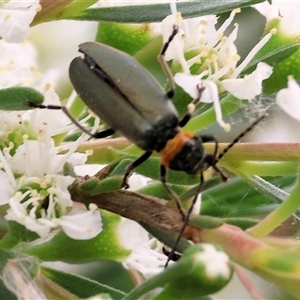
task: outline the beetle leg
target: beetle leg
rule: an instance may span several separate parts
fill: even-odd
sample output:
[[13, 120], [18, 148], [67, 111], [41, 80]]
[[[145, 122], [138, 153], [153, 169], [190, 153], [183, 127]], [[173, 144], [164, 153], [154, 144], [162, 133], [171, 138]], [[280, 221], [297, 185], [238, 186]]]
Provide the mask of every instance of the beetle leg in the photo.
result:
[[98, 132], [97, 132], [91, 135], [96, 139], [98, 139], [107, 137], [115, 133], [115, 130], [111, 128], [105, 130]]
[[174, 25], [173, 27], [173, 31], [169, 37], [168, 41], [164, 44], [160, 54], [159, 54], [157, 58], [162, 67], [162, 68], [168, 79], [171, 85], [171, 87], [169, 91], [167, 93], [168, 98], [172, 98], [174, 96], [175, 92], [175, 83], [173, 79], [173, 75], [165, 59], [165, 54], [170, 44], [178, 32], [178, 26]]
[[202, 141], [202, 143], [213, 142], [215, 143], [215, 147], [213, 155], [212, 153], [213, 159], [213, 163], [214, 165], [217, 157], [218, 149], [218, 142], [216, 138], [214, 136], [210, 135], [200, 135], [200, 137]]
[[187, 107], [187, 112], [184, 116], [179, 122], [179, 126], [182, 127], [184, 127], [188, 122], [191, 118], [192, 115], [195, 110], [196, 105], [200, 102], [202, 94], [205, 89], [205, 88], [202, 84], [198, 84], [200, 85], [197, 85], [198, 93], [198, 97], [193, 100]]
[[194, 206], [197, 200], [198, 196], [201, 191], [204, 181], [203, 173], [201, 173], [200, 176], [200, 182], [198, 186], [195, 194], [191, 204], [185, 216], [184, 220], [183, 225], [175, 241], [174, 245], [172, 249], [169, 253], [167, 261], [165, 265], [165, 267], [167, 267], [170, 260], [174, 257], [176, 249], [179, 243], [183, 233], [185, 229], [189, 222], [190, 217], [192, 213]]
[[226, 175], [222, 172], [222, 170], [217, 167], [216, 164], [218, 161], [217, 157], [218, 153], [218, 142], [216, 138], [214, 136], [210, 135], [200, 135], [200, 139], [201, 138], [203, 143], [212, 142], [216, 143], [215, 144], [215, 147], [214, 152], [212, 155], [207, 153], [203, 160], [205, 162], [209, 163], [214, 170], [218, 173], [224, 182], [228, 179]]
[[170, 252], [171, 254], [172, 249], [170, 249], [165, 246], [163, 246], [162, 249], [163, 254], [164, 254], [168, 257], [169, 261], [172, 260], [172, 261], [176, 261], [180, 259], [181, 258], [181, 254], [175, 251], [174, 252], [172, 255], [172, 257], [170, 257]]
[[174, 201], [183, 219], [184, 220], [186, 216], [184, 212], [183, 211], [182, 207], [182, 203], [180, 199], [176, 193], [167, 185], [166, 180], [166, 167], [163, 165], [161, 165], [160, 168], [160, 177], [161, 181], [166, 189], [170, 196]]
[[146, 151], [145, 153], [130, 164], [127, 168], [122, 182], [121, 187], [122, 188], [128, 189], [129, 187], [128, 182], [127, 184], [128, 179], [135, 168], [137, 167], [149, 158], [153, 152], [154, 151]]

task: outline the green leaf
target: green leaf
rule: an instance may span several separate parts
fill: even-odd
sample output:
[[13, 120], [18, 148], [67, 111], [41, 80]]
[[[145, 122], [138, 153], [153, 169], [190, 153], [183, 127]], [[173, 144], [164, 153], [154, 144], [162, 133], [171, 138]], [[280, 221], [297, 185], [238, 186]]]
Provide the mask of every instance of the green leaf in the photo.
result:
[[[300, 204], [299, 200], [300, 186], [300, 167], [298, 167], [298, 174], [296, 184], [286, 199], [274, 210], [260, 222], [255, 226], [248, 230], [249, 234], [254, 236], [260, 238], [271, 233], [274, 229], [278, 227], [298, 210]], [[264, 188], [266, 192], [272, 193], [275, 195], [280, 192], [276, 190], [274, 194], [270, 186], [265, 186]]]
[[32, 109], [28, 106], [27, 102], [32, 102], [35, 104], [41, 104], [43, 101], [43, 95], [37, 91], [31, 88], [25, 87], [13, 87], [9, 88], [0, 90], [0, 110], [16, 111], [21, 110], [27, 110]]
[[122, 292], [106, 285], [101, 284], [93, 280], [88, 279], [81, 276], [68, 273], [45, 267], [42, 267], [42, 273], [48, 278], [70, 292], [76, 295], [81, 299], [91, 297], [95, 295], [104, 293], [110, 295], [114, 299], [121, 299], [125, 294]]
[[[138, 223], [145, 228], [149, 233], [165, 245], [170, 248], [173, 248], [175, 244], [176, 238], [177, 240], [177, 235], [170, 235], [163, 231], [161, 231], [154, 227], [142, 222]], [[186, 239], [182, 237], [176, 247], [176, 251], [180, 253], [182, 253], [191, 246], [191, 243]], [[167, 255], [166, 257], [166, 262], [167, 260]]]
[[83, 183], [78, 185], [78, 188], [82, 190], [82, 191], [90, 196], [97, 195], [97, 194], [111, 192], [120, 189], [122, 181], [122, 177], [117, 178], [115, 177], [110, 177], [100, 181], [97, 178], [93, 178]]
[[241, 75], [243, 75], [251, 73], [259, 62], [264, 62], [272, 66], [279, 62], [295, 53], [299, 48], [299, 44], [294, 42], [289, 44], [284, 45], [265, 54], [256, 58], [250, 62], [244, 70], [243, 70]]
[[[127, 23], [135, 23], [160, 22], [167, 16], [171, 14], [169, 4], [163, 4], [141, 5], [135, 5], [120, 7], [107, 7], [83, 10], [80, 14], [68, 17], [71, 19], [80, 20], [101, 21], [105, 21]], [[231, 11], [232, 9], [246, 7], [257, 3], [264, 2], [261, 0], [241, 0], [229, 1], [212, 0], [208, 1], [193, 1], [177, 3], [177, 10], [181, 13], [184, 18], [190, 18], [213, 14], [219, 14], [227, 11]]]
[[39, 238], [38, 234], [27, 229], [22, 225], [14, 221], [8, 221], [8, 232], [0, 242], [0, 246], [3, 248], [11, 248], [21, 242], [28, 242], [33, 241]]
[[98, 1], [96, 0], [91, 0], [79, 1], [70, 0], [66, 1], [43, 1], [42, 5], [42, 9], [38, 12], [30, 26], [33, 26], [41, 23], [59, 19], [63, 19], [67, 16], [71, 14], [72, 15], [76, 14], [84, 9], [85, 9]]
[[[297, 247], [298, 246], [284, 249], [279, 249], [275, 247], [259, 247], [254, 250], [251, 256], [251, 258], [255, 267], [255, 273], [261, 275], [268, 280], [284, 288], [290, 293], [299, 299], [300, 289], [300, 280], [299, 276], [300, 258], [299, 252]], [[284, 299], [291, 299], [291, 297], [287, 297], [289, 298]], [[285, 244], [285, 241], [281, 242]]]
[[[287, 76], [292, 75], [296, 80], [300, 79], [299, 65], [300, 57], [299, 42], [297, 46], [298, 38], [296, 34], [288, 34], [282, 30], [281, 22], [281, 18], [273, 18], [266, 26], [265, 32], [270, 32], [274, 28], [276, 29], [276, 33], [272, 35], [272, 36], [265, 46], [256, 54], [255, 59], [268, 55], [268, 53], [274, 54], [275, 61], [273, 58], [267, 58], [266, 62], [274, 65], [272, 75], [264, 81], [263, 92], [266, 94], [272, 94], [278, 91], [283, 88], [287, 86]], [[276, 53], [277, 49], [279, 49], [279, 53]]]
[[106, 211], [101, 211], [103, 223], [103, 229], [98, 236], [88, 240], [75, 240], [70, 238], [62, 231], [55, 235], [51, 240], [39, 245], [28, 247], [22, 251], [28, 254], [34, 255], [45, 261], [61, 261], [71, 263], [80, 263], [89, 262], [102, 259], [120, 260], [126, 257], [130, 254], [130, 251], [125, 249], [119, 242], [117, 234], [117, 228], [122, 217]]
[[[216, 117], [214, 107], [211, 105], [209, 109], [208, 109], [204, 112], [190, 120], [188, 124], [185, 127], [186, 130], [196, 132], [194, 131], [199, 131], [211, 125], [216, 122]], [[220, 103], [223, 117], [224, 117], [235, 111], [241, 107], [241, 101], [233, 96], [229, 94], [222, 98], [222, 99]]]
[[[170, 200], [170, 196], [163, 184], [160, 182], [152, 182], [137, 190], [137, 192], [142, 194], [147, 195], [155, 196], [161, 199], [168, 200]], [[186, 192], [187, 188], [187, 187], [180, 185], [173, 185], [168, 183], [168, 185], [177, 195], [181, 195], [181, 194]], [[194, 195], [193, 193], [192, 197]]]
[[196, 217], [191, 219], [189, 222], [189, 224], [199, 228], [202, 229], [213, 229], [219, 227], [224, 224], [224, 220], [223, 222], [222, 219], [212, 217], [204, 216], [196, 216]]
[[243, 177], [244, 181], [255, 188], [258, 191], [274, 202], [280, 204], [289, 196], [289, 194], [283, 190], [277, 187], [269, 182], [258, 176], [252, 176], [250, 177]]
[[240, 228], [243, 230], [245, 230], [256, 225], [259, 221], [259, 220], [252, 218], [240, 218], [236, 217], [238, 218], [222, 218], [223, 222], [228, 224], [239, 227]]
[[[202, 197], [201, 214], [204, 215], [214, 216], [223, 218], [244, 217], [251, 217], [265, 214], [270, 212], [278, 206], [277, 200], [274, 205], [274, 199], [269, 197], [269, 194], [262, 194], [244, 182], [239, 178], [234, 178], [227, 182], [212, 188], [202, 193]], [[295, 176], [283, 176], [285, 177], [273, 178], [268, 178], [268, 182], [275, 186], [279, 185], [281, 189], [290, 185], [295, 181]]]
[[96, 37], [96, 41], [110, 46], [120, 50], [127, 53], [132, 56], [149, 43], [153, 37], [152, 36], [148, 27], [144, 26], [134, 26], [126, 24], [115, 23], [107, 22], [99, 22], [98, 29]]

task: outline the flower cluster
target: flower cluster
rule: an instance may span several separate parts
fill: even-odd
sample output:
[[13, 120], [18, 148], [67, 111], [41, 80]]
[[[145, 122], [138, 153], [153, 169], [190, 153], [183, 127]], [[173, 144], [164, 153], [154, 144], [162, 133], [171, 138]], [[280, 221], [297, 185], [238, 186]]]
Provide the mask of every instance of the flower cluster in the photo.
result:
[[38, 0], [34, 0], [30, 1], [3, 1], [7, 3], [0, 4], [0, 36], [8, 42], [15, 43], [21, 42], [25, 39], [29, 32], [29, 26], [33, 20], [37, 12], [41, 10], [41, 6]]
[[[71, 237], [77, 239], [85, 239], [93, 237], [101, 231], [102, 225], [99, 211], [94, 208], [88, 211], [72, 210], [73, 204], [67, 187], [76, 179], [70, 176], [63, 176], [63, 166], [67, 162], [73, 165], [83, 164], [86, 160], [86, 154], [74, 153], [77, 147], [87, 137], [81, 137], [73, 143], [56, 147], [53, 139], [45, 129], [36, 125], [39, 115], [39, 111], [30, 113], [6, 112], [1, 113], [2, 128], [1, 135], [2, 142], [0, 155], [1, 167], [0, 175], [1, 195], [1, 205], [9, 203], [9, 208], [5, 217], [7, 220], [16, 221], [43, 238], [53, 229], [60, 227]], [[51, 125], [49, 120], [44, 119], [44, 126]]]
[[[103, 229], [102, 219], [99, 211], [95, 205], [90, 205], [89, 210], [80, 210], [75, 207], [68, 189], [76, 178], [64, 174], [63, 169], [66, 163], [76, 166], [81, 166], [85, 164], [88, 155], [76, 153], [77, 147], [89, 137], [83, 134], [74, 141], [60, 145], [56, 144], [57, 135], [66, 134], [76, 126], [60, 111], [33, 110], [24, 112], [0, 112], [0, 205], [8, 207], [5, 216], [6, 220], [19, 223], [42, 238], [46, 238], [53, 230], [62, 229], [71, 239], [84, 240], [96, 237]], [[212, 15], [183, 20], [173, 1], [171, 5], [172, 13], [161, 22], [161, 33], [166, 43], [176, 27], [179, 31], [168, 47], [165, 57], [167, 61], [173, 60], [173, 68], [177, 70], [173, 80], [191, 97], [205, 103], [213, 103], [217, 122], [226, 131], [230, 130], [230, 125], [224, 122], [220, 105], [219, 94], [226, 92], [237, 98], [250, 101], [262, 93], [263, 82], [272, 75], [273, 67], [263, 62], [258, 63], [255, 70], [250, 73], [244, 71], [255, 56], [270, 40], [277, 30], [283, 31], [285, 26], [269, 30], [241, 63], [235, 42], [238, 34], [238, 24], [234, 24], [234, 28], [226, 37], [225, 32], [234, 19], [239, 10], [233, 10], [227, 20], [217, 29], [217, 15]], [[60, 100], [49, 77], [41, 73], [37, 60], [37, 50], [29, 41], [25, 40], [34, 17], [42, 8], [38, 0], [21, 2], [7, 1], [0, 7], [0, 89], [12, 87], [31, 87], [43, 94], [45, 104], [60, 105]], [[163, 270], [166, 258], [161, 252], [161, 245], [154, 239], [139, 225], [132, 221], [121, 219], [116, 232], [120, 248], [132, 251], [123, 262], [124, 267], [136, 269], [147, 278], [152, 276]], [[276, 97], [277, 104], [295, 119], [300, 120], [300, 109], [298, 104], [300, 96], [300, 88], [293, 78], [289, 77], [287, 88], [280, 91]], [[208, 247], [206, 255], [198, 256], [198, 260], [213, 261], [216, 253]], [[207, 272], [217, 277], [214, 272], [218, 267], [212, 266]], [[278, 9], [270, 15], [275, 18], [281, 18]], [[227, 256], [221, 256], [220, 261], [227, 260]], [[74, 96], [72, 92], [69, 102], [73, 101]], [[297, 35], [293, 30], [289, 35]], [[229, 276], [226, 267], [224, 274]], [[94, 131], [99, 123], [95, 122]], [[214, 255], [208, 255], [209, 250]]]
[[[179, 27], [179, 32], [170, 45], [166, 53], [166, 60], [174, 60], [180, 63], [182, 71], [175, 74], [174, 79], [179, 86], [194, 99], [200, 97], [200, 101], [206, 103], [213, 103], [215, 110], [217, 122], [226, 131], [230, 131], [230, 125], [225, 123], [222, 119], [222, 114], [219, 102], [219, 94], [225, 91], [240, 99], [252, 100], [256, 96], [261, 94], [262, 90], [262, 82], [272, 74], [272, 67], [264, 63], [259, 63], [255, 71], [240, 78], [240, 74], [249, 63], [256, 53], [266, 44], [272, 35], [272, 32], [268, 33], [252, 50], [244, 60], [237, 66], [240, 58], [234, 43], [237, 37], [238, 25], [236, 23], [233, 30], [227, 37], [223, 33], [232, 22], [235, 15], [240, 10], [233, 10], [228, 18], [219, 29], [216, 29], [217, 17], [213, 15], [184, 20], [180, 17], [182, 16], [173, 8], [173, 14], [169, 16], [162, 21], [162, 33], [164, 41], [166, 42], [174, 29], [174, 24]], [[206, 89], [199, 96], [199, 90], [203, 87]], [[189, 58], [185, 59], [185, 53], [189, 53]]]
[[[5, 218], [10, 221], [14, 221], [25, 226], [29, 230], [35, 232], [41, 237], [46, 237], [51, 230], [61, 227], [68, 236], [77, 239], [88, 239], [97, 235], [102, 230], [102, 223], [99, 211], [92, 206], [90, 210], [85, 211], [74, 209], [68, 188], [75, 179], [70, 176], [63, 176], [63, 166], [67, 162], [74, 166], [85, 164], [87, 154], [74, 153], [79, 145], [89, 137], [83, 135], [74, 142], [59, 146], [55, 146], [55, 135], [66, 133], [75, 127], [61, 111], [51, 111], [33, 110], [35, 111], [17, 112], [0, 111], [0, 167], [1, 205], [10, 204]], [[25, 38], [29, 30], [29, 25], [40, 6], [38, 0], [31, 3], [27, 2], [18, 7], [10, 2], [2, 6], [0, 13], [2, 18], [1, 34], [6, 40], [0, 41], [0, 88], [6, 88], [16, 86], [28, 86], [40, 91], [44, 96], [44, 103], [59, 105], [60, 100], [48, 78], [42, 75], [38, 69], [36, 50], [31, 43], [27, 41], [18, 44], [9, 42], [20, 42]]]

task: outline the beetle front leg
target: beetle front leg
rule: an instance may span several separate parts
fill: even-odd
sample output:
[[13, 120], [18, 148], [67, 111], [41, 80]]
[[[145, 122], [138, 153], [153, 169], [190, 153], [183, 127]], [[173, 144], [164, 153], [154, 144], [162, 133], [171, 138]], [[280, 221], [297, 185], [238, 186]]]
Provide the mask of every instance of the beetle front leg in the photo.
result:
[[171, 88], [167, 93], [168, 98], [172, 98], [174, 96], [175, 92], [175, 83], [173, 79], [173, 75], [165, 59], [165, 54], [170, 44], [178, 32], [178, 26], [174, 25], [173, 28], [173, 30], [166, 43], [164, 44], [160, 54], [159, 54], [157, 58], [162, 67], [162, 68], [164, 72], [167, 76], [169, 83], [170, 81], [171, 87]]
[[199, 93], [197, 98], [194, 99], [187, 107], [187, 112], [179, 122], [179, 126], [182, 127], [186, 125], [191, 118], [194, 111], [195, 111], [196, 107], [196, 105], [200, 102], [203, 91], [204, 93], [205, 87], [201, 85], [197, 85], [198, 93]]
[[127, 168], [122, 182], [121, 187], [122, 188], [128, 189], [129, 187], [128, 182], [127, 184], [128, 179], [132, 173], [134, 169], [144, 162], [145, 161], [151, 156], [152, 152], [153, 151], [146, 151], [144, 154], [130, 164]]
[[198, 86], [197, 84], [198, 93], [198, 97], [193, 100], [187, 107], [187, 112], [184, 116], [179, 122], [179, 126], [182, 127], [184, 127], [188, 122], [191, 118], [192, 115], [195, 110], [197, 104], [200, 102], [203, 91], [204, 93], [205, 88], [203, 85], [199, 84]]

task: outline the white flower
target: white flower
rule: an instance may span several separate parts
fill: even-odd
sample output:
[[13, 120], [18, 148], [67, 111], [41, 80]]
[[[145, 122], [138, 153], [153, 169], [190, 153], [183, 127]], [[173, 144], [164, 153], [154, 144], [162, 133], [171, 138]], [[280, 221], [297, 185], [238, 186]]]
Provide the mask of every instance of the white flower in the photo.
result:
[[296, 81], [294, 80], [292, 76], [291, 75], [288, 79], [288, 84], [287, 88], [285, 88], [279, 91], [276, 96], [276, 102], [279, 107], [289, 115], [295, 119], [299, 121], [300, 121], [300, 87]]
[[[131, 220], [123, 218], [118, 227], [117, 234], [121, 245], [125, 248], [132, 251], [131, 253], [122, 263], [125, 268], [137, 270], [139, 272], [146, 278], [151, 277], [163, 271], [167, 258], [161, 251], [161, 244], [154, 238], [150, 239], [149, 234], [141, 225]], [[130, 190], [135, 190], [147, 185], [150, 179], [134, 173], [129, 179]]]
[[296, 36], [300, 34], [300, 17], [299, 19], [300, 1], [288, 1], [290, 2], [272, 0], [272, 4], [266, 1], [262, 3], [252, 6], [257, 9], [261, 14], [265, 16], [268, 22], [274, 19], [280, 19], [279, 30], [287, 35]]
[[0, 172], [0, 205], [3, 205], [8, 203], [8, 199], [14, 194], [14, 189], [9, 180], [9, 178], [5, 172], [1, 171]]
[[173, 59], [177, 59], [180, 63], [184, 71], [185, 72], [189, 72], [189, 70], [188, 66], [184, 57], [184, 37], [183, 39], [184, 32], [180, 29], [179, 25], [182, 23], [182, 19], [180, 13], [176, 13], [168, 16], [162, 21], [161, 25], [161, 29], [163, 38], [163, 42], [166, 43], [168, 40], [173, 31], [174, 27], [174, 25], [178, 26], [179, 31], [174, 37], [172, 41], [172, 46], [170, 46], [165, 54], [165, 59], [168, 61]]
[[167, 258], [165, 255], [160, 252], [157, 246], [157, 241], [154, 239], [150, 239], [148, 232], [144, 229], [137, 223], [133, 221], [127, 219], [123, 219], [118, 228], [117, 232], [120, 241], [123, 246], [127, 249], [131, 250], [131, 253], [122, 263], [125, 268], [131, 268], [136, 270], [142, 274], [146, 278], [151, 277], [163, 271]]
[[39, 4], [39, 0], [23, 1], [17, 1], [11, 0], [6, 3], [0, 6], [0, 36], [8, 42], [15, 43], [20, 43], [25, 39], [29, 32], [29, 26], [33, 20], [37, 12], [41, 10], [41, 5]]
[[[14, 196], [9, 198], [8, 202], [10, 206], [5, 217], [7, 220], [11, 220], [23, 225], [29, 230], [35, 232], [41, 237], [46, 237], [52, 229], [61, 227], [64, 232], [71, 238], [81, 240], [90, 239], [99, 234], [102, 230], [102, 223], [101, 216], [98, 210], [92, 207], [87, 211], [83, 211], [76, 209], [72, 210], [72, 201], [67, 187], [74, 181], [74, 177], [57, 175], [45, 175], [43, 182], [41, 178], [32, 177], [28, 178], [22, 177], [18, 180], [18, 187], [20, 191], [16, 192]], [[39, 191], [33, 188], [39, 186]]]
[[[9, 141], [10, 134], [7, 137], [8, 141], [4, 143], [3, 154], [0, 150], [1, 169], [0, 172], [1, 204], [8, 203], [10, 207], [5, 217], [6, 219], [15, 221], [23, 225], [28, 229], [43, 237], [49, 234], [52, 229], [60, 227], [72, 238], [85, 239], [91, 238], [98, 234], [102, 229], [101, 215], [96, 211], [73, 212], [72, 207], [73, 203], [70, 196], [68, 189], [75, 179], [73, 177], [60, 175], [66, 162], [70, 161], [73, 165], [85, 163], [87, 155], [79, 153], [74, 154], [79, 144], [87, 138], [87, 135], [81, 137], [74, 142], [63, 145], [55, 148], [54, 140], [47, 135], [36, 136], [29, 133], [35, 129], [28, 130], [30, 123], [26, 123], [22, 121], [23, 115], [14, 113], [8, 113], [7, 116], [13, 116], [12, 123], [4, 122], [1, 125], [7, 130], [9, 126], [14, 127], [17, 133], [17, 126], [25, 126], [21, 131], [19, 144]], [[27, 135], [22, 133], [22, 130], [26, 131], [27, 128]], [[2, 131], [2, 135], [5, 136], [5, 131]], [[18, 124], [13, 124], [14, 120]], [[7, 115], [3, 112], [3, 116]], [[29, 137], [37, 139], [29, 139]]]
[[[75, 127], [75, 126], [62, 110], [38, 109], [33, 110], [27, 112], [24, 117], [30, 121], [32, 127], [37, 129], [40, 133], [44, 133], [50, 136], [54, 136], [59, 134], [68, 132]], [[53, 105], [60, 106], [61, 104], [59, 97], [52, 86], [50, 84], [46, 84], [44, 89], [41, 91], [44, 97], [43, 105]]]
[[236, 97], [240, 99], [252, 100], [256, 95], [262, 94], [262, 81], [269, 77], [272, 73], [272, 67], [262, 62], [258, 64], [256, 70], [251, 73], [251, 74], [244, 76], [244, 78], [229, 79], [225, 79], [221, 82], [221, 86], [227, 91]]
[[71, 238], [78, 240], [84, 240], [93, 238], [99, 234], [102, 230], [103, 223], [101, 217], [99, 210], [90, 211], [92, 210], [85, 211], [73, 209], [72, 212], [67, 215], [62, 216], [59, 220], [59, 223], [65, 233]]
[[[63, 147], [55, 147], [53, 139], [49, 139], [45, 141], [29, 140], [25, 140], [23, 144], [18, 147], [14, 155], [9, 154], [9, 148], [4, 148], [4, 154], [12, 169], [13, 173], [18, 174], [22, 174], [28, 177], [41, 177], [47, 174], [57, 174], [62, 171], [63, 166], [74, 152], [75, 151], [70, 150], [64, 154], [59, 154], [58, 149]], [[77, 145], [77, 142], [74, 143]]]
[[9, 165], [5, 159], [2, 153], [2, 151], [0, 151], [0, 167], [4, 169], [4, 171], [1, 170], [0, 173], [0, 205], [3, 205], [8, 203], [10, 197], [14, 195], [17, 185], [16, 181], [12, 172]]
[[0, 88], [5, 88], [15, 86], [29, 86], [34, 87], [39, 90], [44, 86], [42, 79], [41, 73], [37, 70], [37, 53], [35, 48], [29, 42], [25, 42], [21, 44], [10, 44], [1, 39], [0, 44]]
[[66, 214], [71, 210], [72, 202], [70, 195], [67, 189], [70, 184], [74, 181], [74, 178], [69, 176], [55, 175], [52, 176], [48, 175], [43, 178], [32, 177], [26, 178], [24, 176], [17, 180], [18, 186], [17, 185], [18, 190], [13, 197], [8, 200], [10, 206], [5, 217], [8, 220], [12, 220], [24, 225], [27, 229], [37, 233], [42, 237], [44, 237], [49, 233], [51, 229], [57, 227], [57, 223], [53, 222], [53, 219], [58, 219], [61, 215]]
[[151, 180], [152, 179], [147, 178], [144, 176], [134, 173], [129, 177], [128, 182], [129, 187], [128, 190], [133, 191], [137, 190], [147, 185]]
[[198, 98], [199, 94], [199, 88], [205, 88], [201, 95], [201, 102], [206, 103], [213, 103], [216, 115], [216, 119], [220, 126], [224, 128], [225, 132], [230, 130], [230, 126], [223, 121], [221, 108], [219, 103], [218, 88], [216, 84], [212, 81], [206, 80], [201, 80], [201, 76], [189, 75], [182, 73], [177, 73], [174, 77], [174, 81], [187, 93], [194, 99]]
[[[272, 33], [267, 34], [252, 50], [239, 66], [236, 65], [240, 58], [234, 43], [236, 39], [238, 27], [237, 24], [228, 37], [224, 36], [225, 29], [229, 26], [238, 10], [233, 10], [228, 18], [218, 30], [215, 27], [217, 20], [217, 16], [208, 16], [180, 21], [177, 13], [167, 17], [162, 23], [162, 34], [165, 43], [173, 30], [174, 23], [179, 27], [179, 32], [175, 38], [175, 42], [172, 41], [166, 53], [166, 60], [174, 59], [180, 62], [183, 72], [175, 74], [174, 79], [177, 85], [181, 86], [193, 99], [200, 98], [200, 102], [213, 103], [218, 123], [227, 131], [231, 128], [222, 119], [222, 114], [219, 102], [219, 93], [225, 90], [237, 97], [243, 99], [251, 100], [262, 91], [262, 81], [271, 75], [272, 68], [264, 63], [258, 64], [257, 70], [243, 78], [237, 78], [254, 56], [267, 42], [271, 38]], [[192, 50], [198, 54], [188, 60], [185, 59], [184, 53]], [[190, 68], [198, 68], [197, 75], [191, 75]], [[204, 87], [205, 88], [200, 95], [199, 90]]]
[[205, 269], [207, 277], [214, 279], [221, 277], [226, 279], [230, 278], [231, 274], [231, 272], [229, 264], [229, 257], [223, 252], [217, 250], [214, 245], [208, 244], [200, 244], [203, 248], [203, 252], [198, 253], [193, 256], [195, 260], [199, 263], [199, 262], [203, 262], [205, 265]]

